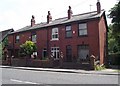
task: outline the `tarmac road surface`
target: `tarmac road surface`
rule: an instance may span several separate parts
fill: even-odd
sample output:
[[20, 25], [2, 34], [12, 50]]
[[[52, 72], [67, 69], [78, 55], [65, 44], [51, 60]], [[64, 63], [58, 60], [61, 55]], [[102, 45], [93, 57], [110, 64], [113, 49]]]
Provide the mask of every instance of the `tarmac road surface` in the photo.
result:
[[2, 84], [118, 84], [118, 75], [102, 75], [92, 74], [88, 74], [72, 73], [56, 72], [45, 71], [41, 71], [25, 70], [20, 69], [4, 68], [0, 68], [2, 71]]

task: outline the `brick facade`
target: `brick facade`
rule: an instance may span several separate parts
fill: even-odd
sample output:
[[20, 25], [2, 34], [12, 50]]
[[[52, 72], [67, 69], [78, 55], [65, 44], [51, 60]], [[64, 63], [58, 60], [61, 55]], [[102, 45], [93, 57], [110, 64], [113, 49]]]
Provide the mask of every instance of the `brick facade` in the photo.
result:
[[[47, 51], [47, 56], [50, 57], [51, 55], [51, 51], [52, 47], [59, 47], [59, 55], [62, 51], [63, 55], [63, 61], [67, 61], [68, 60], [66, 59], [70, 57], [65, 57], [67, 56], [66, 46], [70, 46], [70, 50], [67, 52], [72, 52], [70, 53], [71, 57], [70, 58], [72, 62], [75, 60], [78, 60], [80, 54], [78, 53], [81, 53], [77, 51], [79, 51], [79, 46], [87, 46], [88, 51], [89, 53], [88, 57], [91, 57], [89, 56], [93, 55], [98, 59], [100, 60], [100, 64], [104, 64], [104, 60], [106, 55], [106, 33], [107, 26], [105, 22], [106, 22], [105, 16], [105, 12], [102, 12], [98, 14], [99, 13], [95, 12], [95, 15], [99, 15], [101, 16], [91, 18], [79, 19], [78, 19], [74, 21], [74, 16], [69, 19], [65, 20], [68, 21], [64, 23], [58, 22], [57, 24], [51, 23], [52, 21], [53, 20], [49, 21], [51, 22], [47, 21], [47, 24], [42, 24], [44, 25], [36, 28], [34, 28], [35, 24], [33, 27], [33, 29], [29, 29], [24, 31], [17, 31], [13, 33], [8, 36], [9, 42], [9, 46], [12, 46], [13, 54], [14, 56], [18, 56], [15, 54], [19, 52], [16, 51], [20, 49], [20, 45], [24, 43], [27, 40], [31, 40], [31, 34], [32, 32], [36, 32], [36, 36], [37, 36], [36, 40], [37, 52], [37, 59], [42, 59], [43, 55], [43, 50], [46, 49]], [[79, 36], [79, 24], [84, 24], [84, 22], [87, 26], [87, 35]], [[52, 29], [54, 28], [58, 28], [58, 40], [52, 40]], [[66, 36], [66, 26], [67, 26], [69, 25], [71, 26], [72, 36], [68, 38]], [[15, 39], [18, 34], [20, 37], [20, 41], [17, 43], [15, 43]], [[86, 13], [84, 14], [77, 15], [80, 16], [80, 17], [86, 15], [92, 15], [92, 13]], [[60, 19], [56, 20], [54, 21], [59, 21]], [[84, 50], [82, 51], [86, 53]]]

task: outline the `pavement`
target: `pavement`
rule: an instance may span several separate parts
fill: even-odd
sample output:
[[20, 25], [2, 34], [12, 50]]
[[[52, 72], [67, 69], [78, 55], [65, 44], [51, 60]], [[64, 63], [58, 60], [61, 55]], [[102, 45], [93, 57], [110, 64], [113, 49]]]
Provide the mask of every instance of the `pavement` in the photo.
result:
[[94, 74], [107, 75], [120, 75], [120, 72], [116, 72], [118, 71], [114, 69], [106, 69], [99, 71], [91, 70], [87, 71], [89, 70], [74, 69], [63, 69], [49, 68], [41, 68], [27, 67], [20, 67], [10, 66], [6, 66], [0, 65], [0, 68], [8, 68], [17, 69], [28, 70], [41, 71], [45, 71], [56, 72], [60, 72], [71, 73], [75, 73], [88, 74]]

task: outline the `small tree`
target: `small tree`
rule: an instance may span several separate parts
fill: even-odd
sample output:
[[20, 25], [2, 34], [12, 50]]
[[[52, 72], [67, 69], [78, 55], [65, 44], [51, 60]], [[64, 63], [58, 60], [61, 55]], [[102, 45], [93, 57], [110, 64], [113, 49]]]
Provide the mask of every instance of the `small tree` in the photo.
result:
[[[120, 1], [118, 1], [118, 3], [113, 6], [115, 7], [111, 8], [110, 13], [108, 16], [112, 19], [112, 25], [110, 26], [111, 32], [108, 33], [111, 33], [107, 35], [111, 35], [111, 37], [109, 41], [109, 43], [113, 44], [112, 47], [113, 45], [112, 49], [113, 47], [113, 52], [115, 53], [120, 52]], [[109, 31], [110, 31], [110, 30], [109, 29]]]
[[20, 56], [29, 56], [30, 58], [31, 54], [33, 54], [33, 51], [34, 53], [37, 49], [37, 48], [34, 42], [30, 41], [26, 41], [24, 44], [20, 45]]

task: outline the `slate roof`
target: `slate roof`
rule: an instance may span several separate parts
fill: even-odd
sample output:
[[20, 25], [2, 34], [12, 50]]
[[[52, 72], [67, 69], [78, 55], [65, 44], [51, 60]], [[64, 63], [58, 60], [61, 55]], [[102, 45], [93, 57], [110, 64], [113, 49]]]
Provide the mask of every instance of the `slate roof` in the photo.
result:
[[103, 13], [106, 11], [102, 10], [101, 13], [97, 14], [97, 11], [90, 12], [76, 15], [72, 15], [72, 17], [73, 18], [69, 19], [67, 17], [56, 19], [50, 22], [51, 23], [44, 22], [37, 24], [35, 24], [32, 28], [31, 25], [24, 27], [18, 30], [13, 32], [14, 33], [16, 33], [30, 30], [36, 29], [40, 29], [46, 27], [52, 26], [55, 25], [64, 24], [76, 21], [80, 21], [88, 19], [86, 20], [90, 19], [99, 18], [103, 15]]
[[2, 42], [8, 35], [9, 34], [14, 31], [13, 29], [9, 29], [7, 30], [1, 31], [0, 34], [0, 42]]

